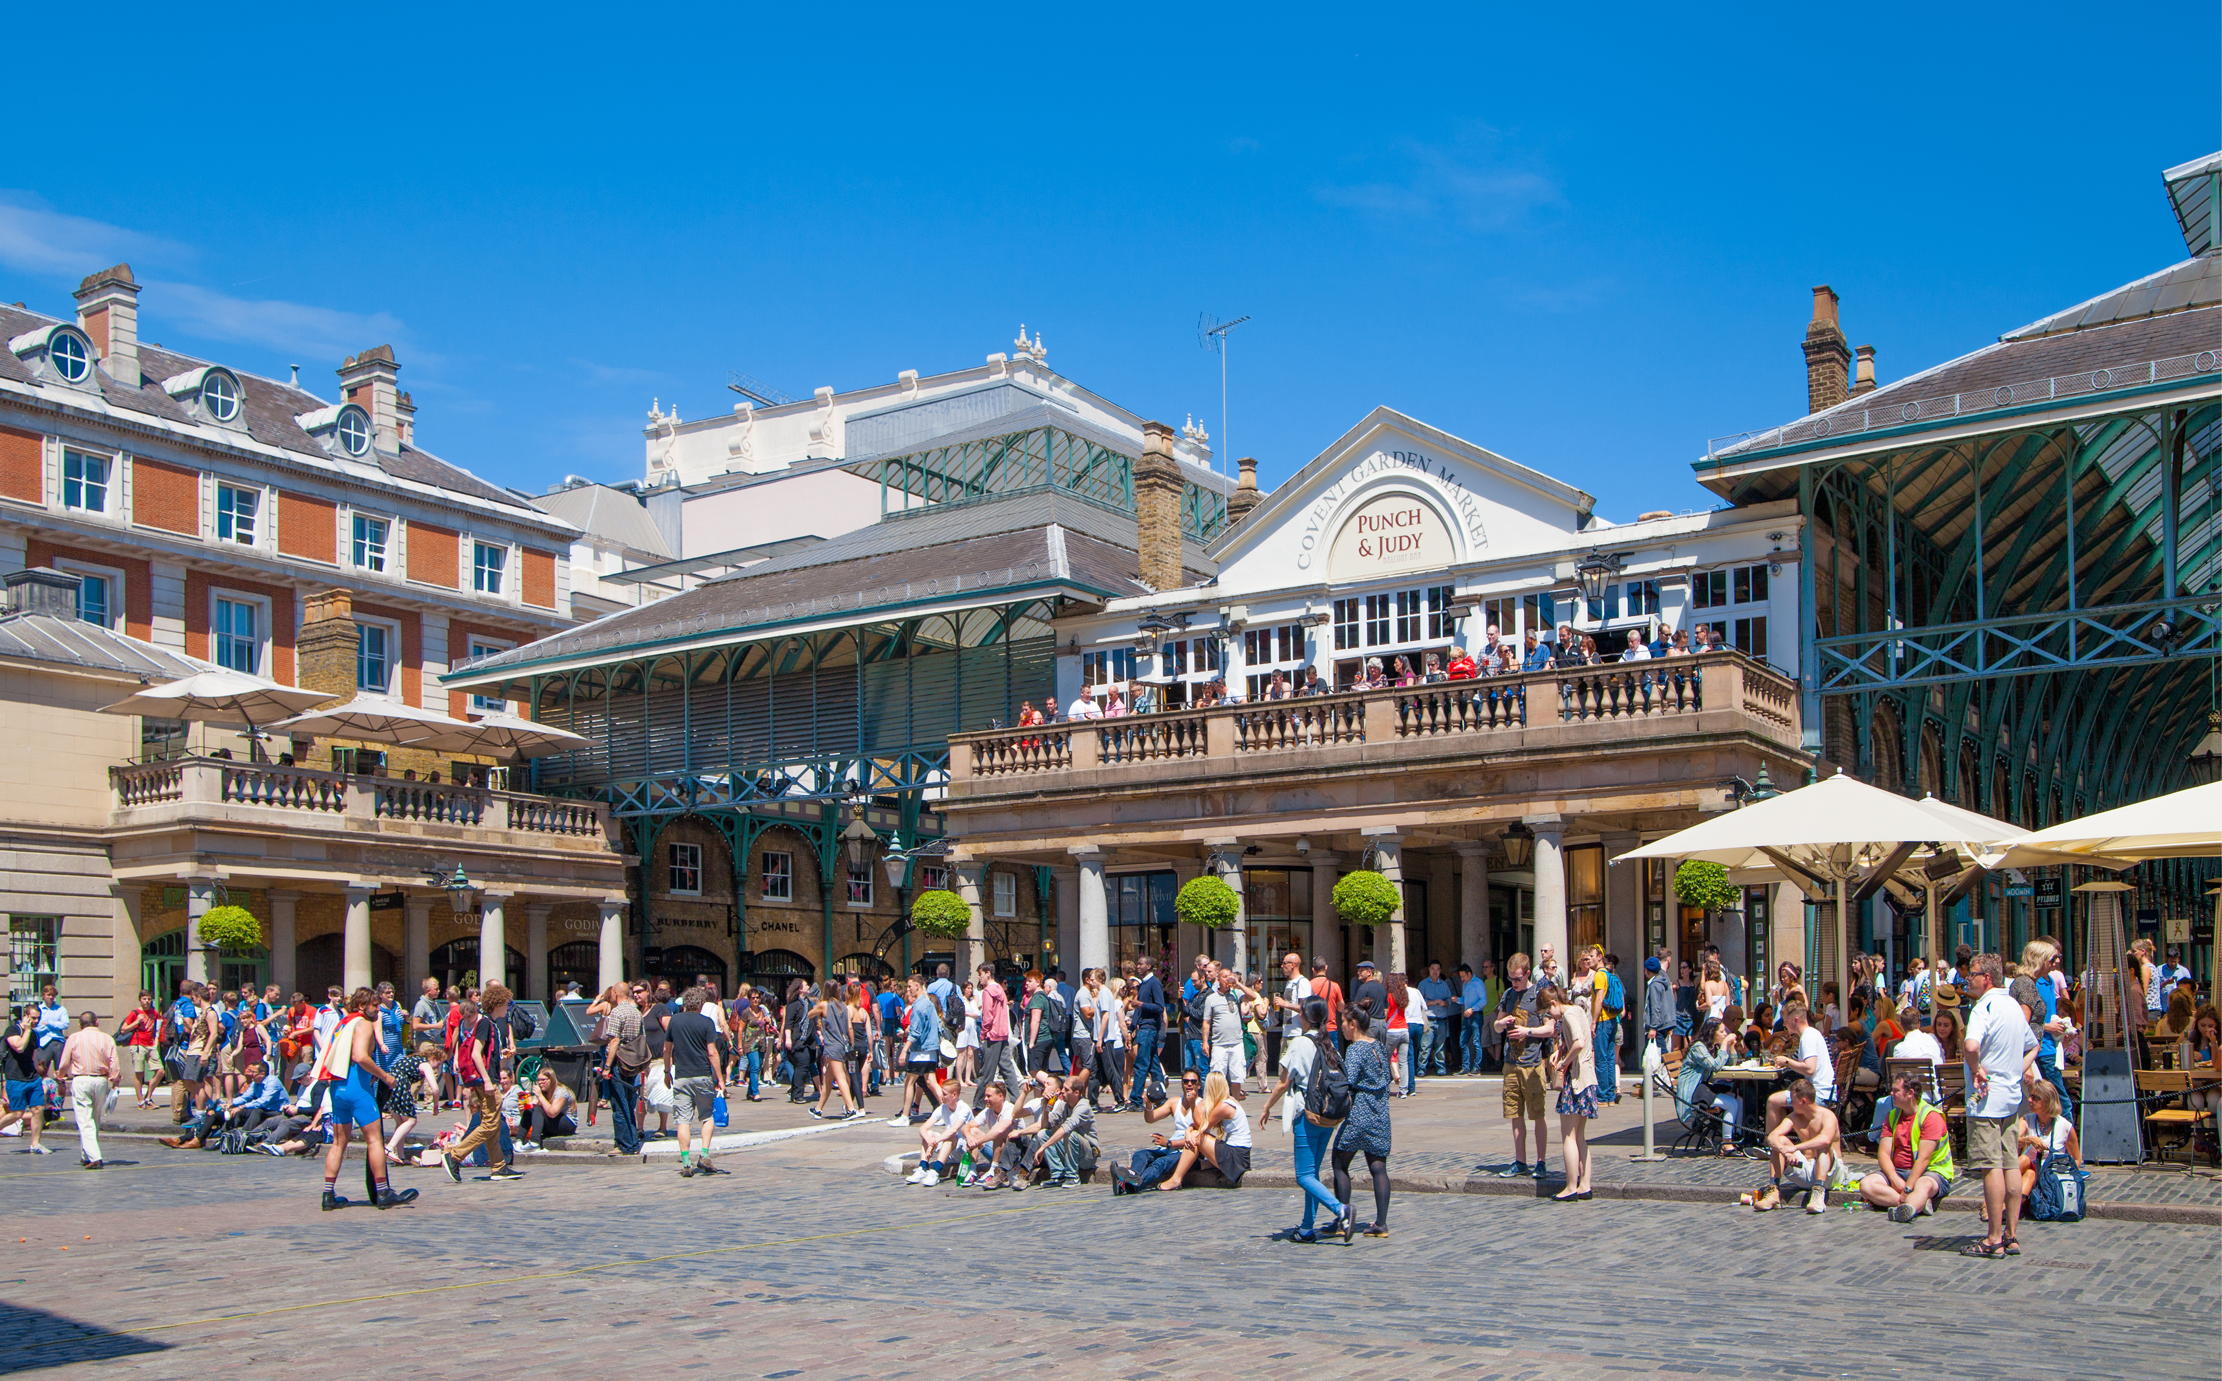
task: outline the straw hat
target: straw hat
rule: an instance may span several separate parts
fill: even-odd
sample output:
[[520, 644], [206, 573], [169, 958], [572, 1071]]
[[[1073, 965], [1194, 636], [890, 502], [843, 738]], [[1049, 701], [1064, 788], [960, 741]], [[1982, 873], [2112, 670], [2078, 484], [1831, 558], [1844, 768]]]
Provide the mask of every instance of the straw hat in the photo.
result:
[[1950, 984], [1943, 984], [1936, 987], [1932, 995], [1932, 1001], [1935, 1006], [1956, 1009], [1962, 1005], [1962, 995], [1958, 986]]

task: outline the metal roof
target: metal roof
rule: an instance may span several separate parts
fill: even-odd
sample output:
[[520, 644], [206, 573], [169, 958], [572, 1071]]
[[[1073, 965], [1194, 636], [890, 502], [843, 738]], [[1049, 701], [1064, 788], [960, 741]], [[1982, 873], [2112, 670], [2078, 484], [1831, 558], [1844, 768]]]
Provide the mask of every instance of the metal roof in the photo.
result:
[[537, 507], [572, 524], [584, 532], [651, 555], [669, 557], [675, 553], [648, 514], [645, 506], [636, 495], [604, 485], [590, 483], [575, 485], [535, 497], [531, 502]]
[[2188, 249], [2194, 256], [2216, 249], [2218, 202], [2222, 202], [2222, 152], [2216, 152], [2166, 170], [2163, 175], [2172, 206]]
[[215, 665], [77, 618], [43, 613], [16, 612], [0, 615], [0, 660], [33, 661], [84, 670], [116, 673], [150, 681], [171, 680], [216, 669]]

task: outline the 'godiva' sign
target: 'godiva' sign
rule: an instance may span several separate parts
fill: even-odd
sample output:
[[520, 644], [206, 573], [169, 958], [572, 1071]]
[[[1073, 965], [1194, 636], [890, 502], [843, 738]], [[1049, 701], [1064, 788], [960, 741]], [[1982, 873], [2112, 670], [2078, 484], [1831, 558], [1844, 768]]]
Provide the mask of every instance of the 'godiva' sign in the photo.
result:
[[1378, 575], [1420, 569], [1439, 569], [1453, 562], [1455, 554], [1448, 529], [1432, 505], [1411, 494], [1390, 493], [1373, 498], [1344, 519], [1331, 548], [1328, 574], [1331, 581], [1355, 581]]

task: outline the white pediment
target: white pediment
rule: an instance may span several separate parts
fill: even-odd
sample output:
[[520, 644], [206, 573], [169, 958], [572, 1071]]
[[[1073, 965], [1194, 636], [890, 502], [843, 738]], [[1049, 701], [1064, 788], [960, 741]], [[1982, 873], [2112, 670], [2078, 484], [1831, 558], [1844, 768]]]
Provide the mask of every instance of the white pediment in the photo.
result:
[[1379, 576], [1444, 569], [1493, 556], [1560, 547], [1585, 523], [1595, 501], [1582, 491], [1387, 408], [1380, 408], [1275, 490], [1217, 546], [1220, 590], [1228, 595], [1316, 583], [1355, 584]]

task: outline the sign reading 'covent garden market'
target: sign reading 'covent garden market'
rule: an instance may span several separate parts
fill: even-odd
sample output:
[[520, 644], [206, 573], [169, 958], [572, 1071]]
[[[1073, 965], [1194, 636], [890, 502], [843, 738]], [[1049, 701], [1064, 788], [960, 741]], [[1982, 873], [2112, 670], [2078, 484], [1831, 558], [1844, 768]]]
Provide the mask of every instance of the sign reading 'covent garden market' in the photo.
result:
[[1469, 544], [1464, 554], [1453, 550], [1451, 531], [1434, 504], [1408, 492], [1387, 494], [1368, 500], [1339, 526], [1327, 553], [1330, 579], [1359, 578], [1473, 558], [1486, 544], [1481, 501], [1466, 486], [1459, 474], [1443, 461], [1414, 449], [1374, 452], [1316, 498], [1308, 509], [1296, 559], [1298, 570], [1311, 570], [1318, 554], [1321, 536], [1344, 500], [1372, 479], [1401, 472], [1426, 476], [1453, 507]]

